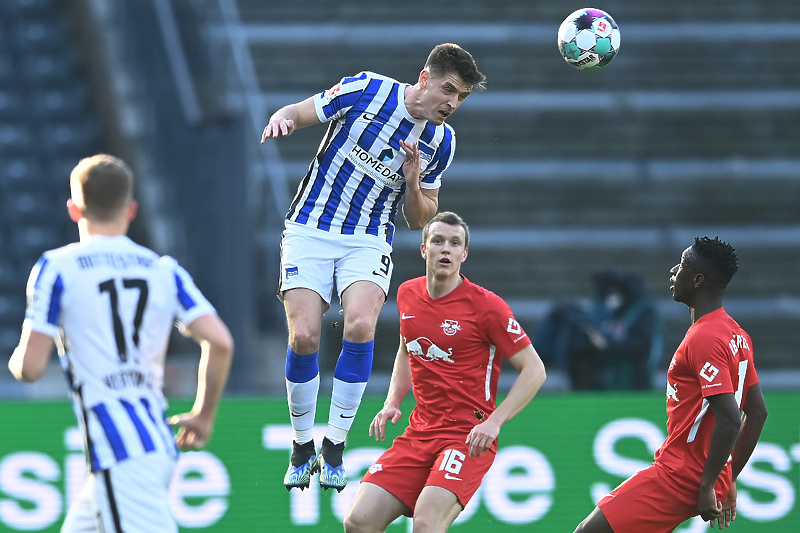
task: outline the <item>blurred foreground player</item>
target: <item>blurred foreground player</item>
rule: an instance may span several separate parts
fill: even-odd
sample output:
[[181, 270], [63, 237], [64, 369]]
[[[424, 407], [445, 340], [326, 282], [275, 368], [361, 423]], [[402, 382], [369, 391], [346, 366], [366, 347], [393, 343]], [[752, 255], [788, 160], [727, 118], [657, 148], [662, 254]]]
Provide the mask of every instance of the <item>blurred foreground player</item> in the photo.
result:
[[751, 337], [723, 310], [723, 298], [726, 287], [738, 269], [738, 256], [730, 245], [716, 238], [702, 237], [683, 252], [680, 263], [669, 270], [673, 299], [689, 306], [692, 324], [673, 357], [667, 373], [667, 438], [655, 455], [653, 465], [635, 474], [599, 502], [594, 510], [576, 529], [575, 533], [598, 533], [671, 532], [684, 521], [699, 515], [713, 527], [717, 523], [720, 529], [729, 526], [736, 516], [736, 480], [756, 446], [767, 416], [767, 410], [754, 365]]
[[[80, 242], [45, 252], [32, 270], [27, 289], [28, 302], [20, 343], [8, 363], [13, 376], [22, 381], [35, 381], [44, 374], [55, 342], [73, 401], [74, 410], [83, 436], [89, 472], [83, 488], [68, 512], [61, 532], [177, 533], [177, 527], [168, 507], [167, 491], [179, 453], [176, 446], [187, 449], [203, 448], [211, 435], [218, 402], [226, 383], [234, 349], [230, 332], [184, 270], [171, 257], [162, 257], [130, 240], [125, 234], [138, 206], [133, 198], [133, 173], [122, 160], [104, 154], [81, 160], [70, 175], [71, 198], [67, 203], [69, 215], [79, 228]], [[181, 427], [175, 439], [164, 417], [166, 403], [162, 393], [165, 357], [170, 333], [176, 320], [183, 332], [200, 343], [201, 353], [196, 400], [190, 413], [174, 416], [168, 423]]]
[[[412, 516], [414, 532], [442, 532], [447, 530], [477, 490], [494, 460], [501, 426], [527, 406], [545, 380], [544, 365], [506, 303], [495, 294], [467, 280], [460, 272], [461, 265], [468, 256], [468, 227], [455, 213], [443, 212], [432, 218], [424, 228], [421, 253], [426, 262], [426, 276], [410, 280], [400, 286], [397, 297], [401, 338], [384, 407], [371, 422], [370, 434], [384, 441], [387, 422], [397, 423], [401, 416], [400, 404], [412, 386], [416, 403], [405, 431], [371, 467], [363, 479], [344, 523], [346, 533], [381, 532], [400, 515]], [[520, 372], [504, 401], [496, 406], [496, 391], [503, 357]]]

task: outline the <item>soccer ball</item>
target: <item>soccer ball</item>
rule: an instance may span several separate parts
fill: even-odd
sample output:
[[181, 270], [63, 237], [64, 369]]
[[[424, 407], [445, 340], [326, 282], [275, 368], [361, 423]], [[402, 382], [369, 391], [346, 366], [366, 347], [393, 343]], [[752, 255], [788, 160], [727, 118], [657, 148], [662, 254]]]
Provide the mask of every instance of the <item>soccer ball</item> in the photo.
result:
[[560, 53], [567, 63], [581, 70], [597, 70], [607, 65], [616, 55], [620, 46], [620, 34], [617, 24], [611, 16], [602, 10], [591, 8], [584, 8], [571, 13], [561, 24], [558, 31], [558, 45]]

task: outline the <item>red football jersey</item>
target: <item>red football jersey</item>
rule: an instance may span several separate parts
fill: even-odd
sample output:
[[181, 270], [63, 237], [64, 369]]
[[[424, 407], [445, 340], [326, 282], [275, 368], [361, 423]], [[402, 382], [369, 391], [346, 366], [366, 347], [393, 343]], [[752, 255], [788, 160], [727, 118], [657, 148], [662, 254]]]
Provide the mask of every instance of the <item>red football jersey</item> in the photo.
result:
[[[754, 365], [751, 337], [721, 308], [701, 317], [691, 326], [672, 359], [667, 374], [667, 395], [666, 404], [668, 437], [655, 455], [656, 462], [667, 470], [680, 482], [694, 487], [698, 486], [706, 459], [715, 417], [705, 397], [723, 393], [734, 393], [740, 408], [743, 404], [749, 387], [759, 381]], [[723, 470], [717, 483], [725, 494], [731, 483], [731, 468], [729, 462]]]
[[496, 393], [502, 358], [514, 355], [531, 343], [508, 306], [499, 296], [469, 281], [462, 275], [463, 283], [450, 293], [437, 299], [431, 298], [427, 292], [425, 276], [404, 282], [398, 289], [397, 302], [400, 319], [400, 332], [409, 354], [413, 391], [417, 404], [410, 416], [407, 434], [420, 438], [466, 435], [471, 429], [493, 412], [496, 406]]

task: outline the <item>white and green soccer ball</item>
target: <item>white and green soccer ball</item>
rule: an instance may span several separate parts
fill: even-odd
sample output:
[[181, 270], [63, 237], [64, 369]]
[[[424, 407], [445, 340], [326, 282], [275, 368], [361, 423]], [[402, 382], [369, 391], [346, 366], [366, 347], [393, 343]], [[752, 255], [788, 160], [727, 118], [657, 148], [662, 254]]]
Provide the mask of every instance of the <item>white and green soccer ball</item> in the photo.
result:
[[616, 55], [620, 46], [620, 33], [617, 24], [609, 14], [601, 10], [593, 8], [584, 8], [571, 13], [561, 24], [558, 31], [558, 48], [565, 61], [574, 67], [583, 70], [595, 70], [605, 67]]

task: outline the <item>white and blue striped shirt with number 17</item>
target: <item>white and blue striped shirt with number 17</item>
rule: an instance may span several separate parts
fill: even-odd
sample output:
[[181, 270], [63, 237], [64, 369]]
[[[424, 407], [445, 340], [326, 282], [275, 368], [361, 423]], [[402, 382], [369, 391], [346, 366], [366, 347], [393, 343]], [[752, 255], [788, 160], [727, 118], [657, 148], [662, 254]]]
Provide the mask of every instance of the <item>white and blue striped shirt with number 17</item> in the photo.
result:
[[421, 160], [420, 187], [427, 189], [439, 188], [442, 174], [451, 163], [455, 149], [455, 134], [448, 124], [437, 126], [411, 116], [404, 103], [404, 94], [408, 85], [371, 72], [362, 72], [356, 76], [344, 78], [339, 84], [315, 97], [314, 101], [319, 119], [330, 124], [316, 155], [300, 184], [286, 219], [325, 231], [346, 234], [362, 233], [385, 237], [386, 241], [391, 244], [394, 232], [393, 221], [405, 188], [402, 166], [406, 155], [399, 143], [400, 139], [420, 146]]
[[164, 419], [166, 404], [163, 394], [164, 362], [169, 337], [174, 325], [187, 325], [200, 316], [216, 312], [196, 287], [188, 273], [172, 258], [160, 256], [125, 237], [92, 236], [88, 240], [46, 252], [33, 268], [27, 287], [28, 301], [25, 320], [32, 329], [55, 338], [64, 372], [72, 395], [75, 413], [84, 436], [88, 461], [93, 472], [105, 469], [121, 461], [153, 452], [176, 456], [177, 452], [172, 434]]

